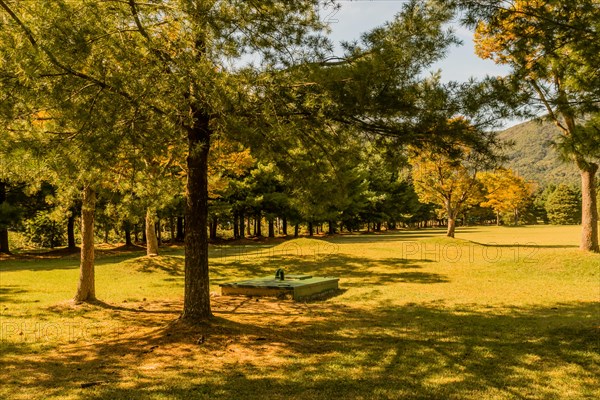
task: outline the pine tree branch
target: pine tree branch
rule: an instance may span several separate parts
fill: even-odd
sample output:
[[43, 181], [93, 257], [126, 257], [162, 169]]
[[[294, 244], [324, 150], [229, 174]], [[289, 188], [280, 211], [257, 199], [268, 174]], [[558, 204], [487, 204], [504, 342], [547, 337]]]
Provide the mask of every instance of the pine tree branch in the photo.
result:
[[[40, 45], [30, 28], [21, 20], [7, 4], [4, 0], [0, 0], [0, 8], [4, 9], [18, 26], [22, 29], [31, 45], [36, 49], [41, 50], [48, 58], [51, 64], [66, 74], [85, 80], [94, 84], [103, 89], [120, 96], [134, 104], [137, 104], [136, 99], [130, 94], [92, 76], [72, 68], [60, 62], [58, 59], [46, 46]], [[165, 111], [154, 105], [149, 104], [148, 107], [154, 111], [161, 115], [167, 115]]]
[[568, 129], [561, 123], [556, 114], [552, 108], [549, 101], [544, 93], [542, 89], [539, 85], [534, 79], [530, 79], [530, 83], [540, 98], [541, 101], [547, 110], [550, 116], [558, 127], [566, 134], [569, 133]]

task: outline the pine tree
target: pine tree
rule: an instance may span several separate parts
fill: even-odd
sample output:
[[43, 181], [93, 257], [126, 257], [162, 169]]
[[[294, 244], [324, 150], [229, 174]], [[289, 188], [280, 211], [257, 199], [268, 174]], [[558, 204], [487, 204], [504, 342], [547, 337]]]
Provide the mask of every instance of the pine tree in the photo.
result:
[[[207, 217], [208, 213], [208, 158], [211, 140], [217, 132], [224, 131], [228, 115], [234, 114], [245, 96], [256, 94], [252, 80], [256, 75], [250, 67], [245, 74], [239, 66], [245, 54], [252, 53], [260, 59], [262, 70], [276, 70], [306, 59], [325, 44], [317, 32], [324, 27], [317, 13], [318, 1], [274, 1], [267, 4], [243, 1], [219, 2], [205, 1], [151, 2], [74, 2], [59, 0], [48, 4], [36, 2], [14, 4], [1, 0], [3, 49], [12, 49], [6, 58], [18, 66], [14, 85], [27, 81], [23, 88], [24, 98], [31, 104], [37, 99], [47, 99], [46, 104], [36, 104], [36, 109], [50, 109], [59, 138], [81, 140], [77, 145], [89, 150], [83, 157], [85, 174], [80, 181], [83, 191], [83, 240], [93, 239], [93, 207], [95, 200], [95, 186], [105, 171], [96, 160], [111, 160], [124, 141], [151, 151], [170, 141], [186, 145], [186, 171], [187, 175], [185, 228], [186, 236], [184, 319], [201, 322], [211, 316], [209, 297]], [[81, 287], [88, 287], [75, 297], [80, 301], [93, 300], [93, 244], [82, 244]]]
[[563, 184], [561, 184], [549, 195], [546, 201], [545, 207], [549, 220], [551, 224], [576, 224], [580, 223], [580, 207], [581, 202], [580, 197], [573, 189]]

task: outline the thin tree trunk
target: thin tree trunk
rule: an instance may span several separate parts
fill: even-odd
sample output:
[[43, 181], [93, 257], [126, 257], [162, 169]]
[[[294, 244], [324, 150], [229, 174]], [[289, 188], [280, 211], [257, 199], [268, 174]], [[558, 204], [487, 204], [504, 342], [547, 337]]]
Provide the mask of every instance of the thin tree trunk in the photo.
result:
[[54, 233], [55, 231], [56, 222], [52, 221], [52, 229], [50, 235], [50, 248], [53, 249], [55, 248], [57, 244], [56, 242], [56, 238]]
[[262, 217], [260, 212], [258, 212], [255, 218], [255, 228], [256, 226], [255, 232], [255, 236], [260, 237], [262, 237]]
[[156, 233], [158, 246], [161, 246], [162, 244], [162, 227], [160, 218], [157, 218], [157, 221], [155, 225], [155, 231]]
[[447, 237], [455, 238], [455, 232], [456, 222], [455, 218], [448, 218], [447, 235]]
[[239, 218], [239, 222], [240, 228], [239, 229], [240, 234], [240, 238], [243, 239], [245, 238], [245, 221], [244, 214], [242, 213], [240, 213]]
[[268, 237], [270, 238], [274, 238], [275, 236], [274, 226], [274, 222], [272, 218], [269, 218], [268, 221]]
[[0, 228], [0, 253], [11, 254], [10, 251], [8, 237], [8, 232], [7, 228]]
[[299, 224], [295, 224], [294, 231], [294, 236], [296, 239], [299, 235]]
[[590, 164], [585, 168], [580, 168], [580, 172], [582, 180], [582, 233], [580, 249], [586, 251], [599, 252], [598, 229], [598, 216], [596, 188], [595, 181], [595, 175], [598, 169], [598, 165], [594, 164]]
[[75, 216], [71, 214], [68, 218], [67, 225], [67, 245], [68, 249], [75, 249], [76, 247], [76, 243], [74, 230], [75, 224]]
[[176, 241], [181, 242], [185, 241], [184, 240], [184, 218], [182, 217], [177, 217], [177, 221], [176, 224], [177, 226]]
[[195, 124], [188, 131], [187, 183], [186, 198], [185, 233], [185, 275], [184, 304], [182, 319], [194, 322], [202, 322], [211, 318], [209, 275], [207, 223], [208, 219], [208, 157], [210, 145], [210, 116], [198, 110], [194, 110]]
[[123, 228], [125, 235], [125, 245], [128, 246], [132, 246], [133, 244], [131, 238], [131, 223], [130, 225], [129, 221], [125, 221], [124, 224]]
[[173, 244], [175, 241], [176, 232], [175, 227], [175, 220], [173, 216], [169, 217], [169, 221], [170, 239], [170, 244]]
[[236, 213], [234, 213], [233, 218], [233, 235], [234, 239], [239, 239], [240, 235], [239, 234], [239, 223], [238, 214]]
[[159, 249], [155, 226], [155, 211], [148, 206], [145, 219], [145, 232], [146, 240], [147, 256], [157, 256], [159, 253]]
[[500, 226], [500, 214], [497, 210], [496, 215], [496, 225], [499, 226]]
[[86, 186], [83, 191], [81, 218], [82, 222], [81, 235], [80, 275], [77, 291], [74, 300], [77, 302], [90, 302], [96, 300], [95, 293], [94, 260], [95, 256], [94, 251], [94, 220], [96, 197], [95, 191], [91, 187]]
[[218, 220], [217, 216], [212, 215], [212, 220], [210, 224], [210, 230], [209, 235], [210, 233], [210, 239], [213, 240], [217, 239], [217, 234]]
[[[0, 227], [0, 253], [10, 254], [10, 251], [8, 237], [8, 227]], [[0, 180], [0, 206], [6, 201], [6, 183]]]
[[287, 218], [285, 217], [283, 217], [282, 224], [282, 231], [283, 235], [287, 236], [288, 235], [287, 228], [288, 227], [287, 222]]
[[313, 223], [311, 222], [308, 223], [309, 236], [311, 236], [312, 237], [314, 232], [313, 231]]

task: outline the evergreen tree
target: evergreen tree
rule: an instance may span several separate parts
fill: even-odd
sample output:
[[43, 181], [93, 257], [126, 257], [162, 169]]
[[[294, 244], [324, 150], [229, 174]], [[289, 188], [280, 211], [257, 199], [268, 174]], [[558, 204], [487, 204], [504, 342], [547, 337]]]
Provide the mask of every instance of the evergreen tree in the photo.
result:
[[97, 180], [103, 174], [89, 165], [92, 160], [113, 160], [122, 139], [151, 149], [162, 148], [161, 142], [186, 143], [187, 172], [186, 238], [184, 320], [201, 321], [210, 317], [207, 234], [208, 198], [208, 157], [211, 138], [225, 127], [227, 115], [233, 113], [245, 94], [256, 94], [247, 78], [256, 77], [250, 67], [245, 75], [238, 66], [245, 54], [254, 53], [260, 60], [262, 69], [277, 69], [305, 60], [324, 44], [314, 32], [324, 28], [317, 15], [317, 1], [274, 1], [267, 4], [243, 1], [222, 2], [202, 1], [150, 2], [89, 2], [77, 3], [61, 0], [46, 4], [35, 2], [13, 4], [1, 0], [3, 48], [12, 48], [8, 59], [19, 66], [18, 72], [34, 83], [23, 89], [33, 94], [28, 99], [41, 98], [49, 90], [48, 104], [44, 108], [56, 110], [51, 117], [61, 121], [59, 138], [82, 139], [78, 146], [90, 150], [85, 157], [82, 215], [82, 284], [89, 287], [75, 297], [81, 301], [93, 300], [93, 216]]
[[557, 187], [548, 197], [545, 206], [549, 221], [553, 224], [576, 224], [580, 223], [580, 200], [580, 195], [575, 191], [566, 185], [562, 184]]

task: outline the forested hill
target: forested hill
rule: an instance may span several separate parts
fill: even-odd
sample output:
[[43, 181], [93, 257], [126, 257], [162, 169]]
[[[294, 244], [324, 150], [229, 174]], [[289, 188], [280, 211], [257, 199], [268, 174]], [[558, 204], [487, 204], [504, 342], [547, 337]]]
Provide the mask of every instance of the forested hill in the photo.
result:
[[505, 165], [527, 179], [535, 181], [542, 186], [552, 183], [565, 183], [571, 185], [577, 185], [579, 181], [579, 174], [575, 166], [561, 161], [552, 145], [552, 141], [560, 134], [559, 129], [551, 123], [546, 122], [542, 123], [531, 121], [514, 126], [498, 134], [501, 139], [513, 141], [515, 146], [508, 150], [509, 159]]

